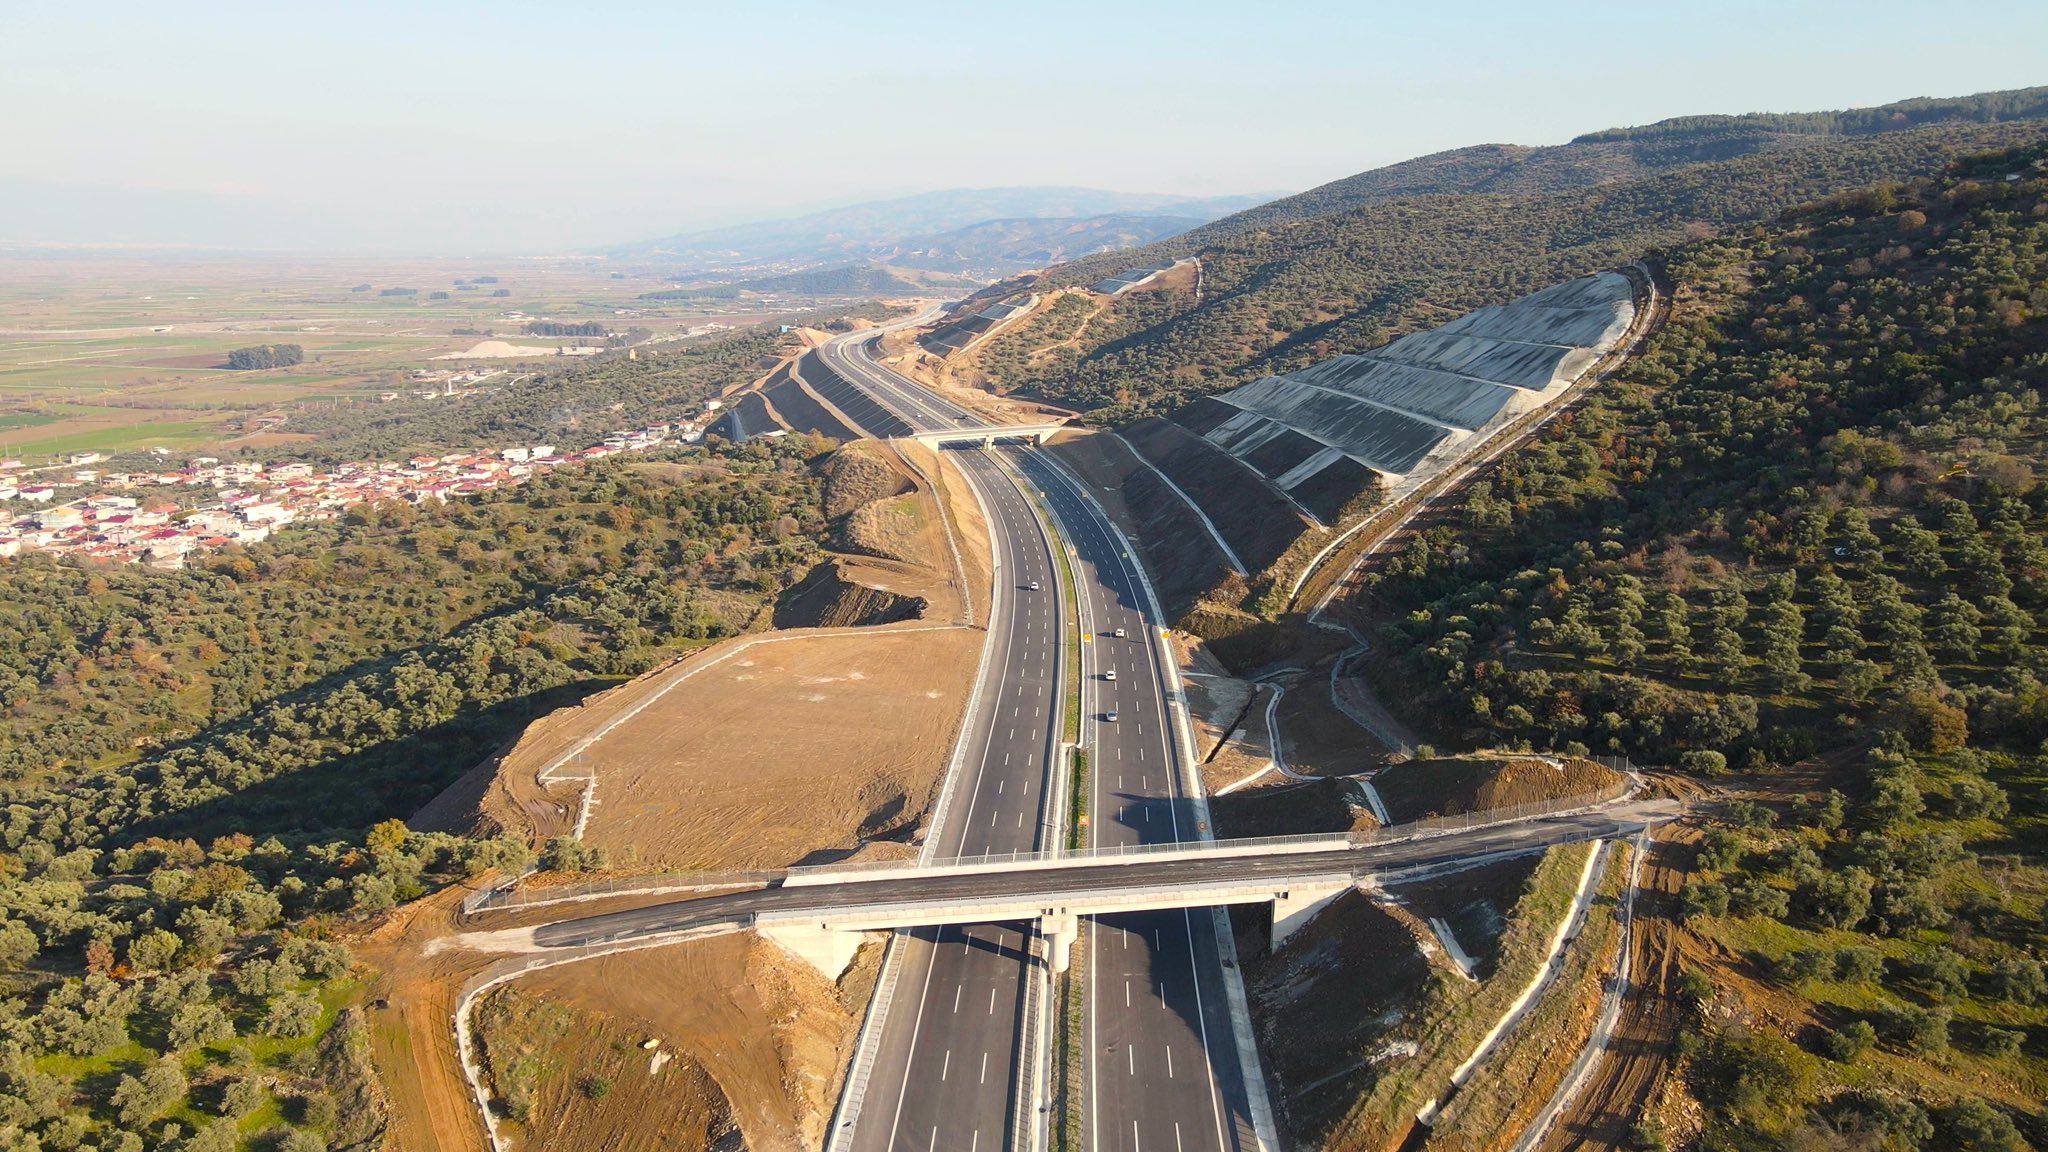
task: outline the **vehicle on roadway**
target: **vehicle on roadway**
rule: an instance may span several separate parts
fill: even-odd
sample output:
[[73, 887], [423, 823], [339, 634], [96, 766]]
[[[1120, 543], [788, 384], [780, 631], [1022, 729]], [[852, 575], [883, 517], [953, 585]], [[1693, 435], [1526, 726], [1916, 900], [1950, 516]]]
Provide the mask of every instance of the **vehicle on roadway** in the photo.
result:
[[1113, 669], [1104, 672], [1103, 679], [1107, 681], [1116, 681], [1116, 673]]
[[1119, 627], [1114, 630], [1113, 635], [1116, 638], [1125, 638], [1127, 634], [1126, 629], [1122, 627]]
[[1028, 590], [1036, 592], [1040, 590], [1040, 582], [1034, 580], [1029, 583]]
[[1104, 721], [1112, 723], [1117, 722], [1118, 714], [1116, 710], [1112, 709], [1106, 712], [1103, 717]]

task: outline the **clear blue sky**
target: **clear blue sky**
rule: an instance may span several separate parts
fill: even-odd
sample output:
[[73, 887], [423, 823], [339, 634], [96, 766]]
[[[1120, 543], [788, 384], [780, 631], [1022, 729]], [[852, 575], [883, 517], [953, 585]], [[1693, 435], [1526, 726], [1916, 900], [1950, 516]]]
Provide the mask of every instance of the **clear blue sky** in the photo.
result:
[[0, 241], [159, 241], [388, 252], [549, 251], [628, 240], [838, 202], [949, 187], [1052, 183], [1198, 195], [1302, 187], [1420, 154], [1481, 142], [1558, 143], [1586, 130], [1694, 113], [1822, 109], [2048, 83], [2048, 5], [2013, 3], [1497, 3], [1090, 2], [677, 4], [381, 3], [26, 4], [0, 9]]

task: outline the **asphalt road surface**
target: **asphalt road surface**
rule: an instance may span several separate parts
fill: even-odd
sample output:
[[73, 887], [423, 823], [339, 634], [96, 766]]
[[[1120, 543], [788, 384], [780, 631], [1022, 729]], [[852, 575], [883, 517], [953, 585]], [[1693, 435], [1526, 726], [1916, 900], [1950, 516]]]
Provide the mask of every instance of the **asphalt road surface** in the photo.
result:
[[[1226, 1152], [1257, 1148], [1240, 1060], [1227, 1008], [1213, 911], [1199, 908], [1109, 914], [1092, 919], [1086, 946], [1086, 1073], [1084, 1133], [1096, 1152], [1139, 1152], [1144, 1148]], [[1078, 556], [1092, 658], [1084, 699], [1092, 767], [1089, 844], [1098, 848], [1200, 839], [1195, 810], [1183, 793], [1168, 705], [1171, 690], [1152, 638], [1162, 626], [1138, 584], [1134, 566], [1099, 511], [1038, 460], [1025, 458], [1024, 467], [1050, 499]]]
[[[1086, 1146], [1099, 1152], [1136, 1152], [1145, 1147], [1190, 1152], [1229, 1152], [1258, 1147], [1227, 1007], [1213, 913], [1203, 908], [1112, 914], [1090, 921], [1086, 959]], [[1082, 498], [1041, 460], [1020, 451], [1014, 462], [1052, 504], [1076, 554], [1076, 579], [1091, 648], [1083, 694], [1083, 745], [1091, 756], [1089, 844], [1101, 847], [1198, 839], [1192, 807], [1182, 795], [1168, 708], [1169, 688], [1151, 641], [1152, 630], [1163, 626], [1138, 586], [1135, 558], [1126, 555], [1099, 510]], [[984, 422], [866, 358], [872, 340], [842, 341], [825, 352], [827, 364], [923, 431], [974, 426]]]
[[[1035, 927], [1030, 922], [915, 929], [899, 942], [897, 995], [878, 1039], [873, 1070], [847, 1147], [856, 1152], [1002, 1149], [1012, 1145], [1023, 1094], [1017, 1057]], [[1046, 790], [1062, 723], [1064, 609], [1044, 528], [1014, 479], [987, 452], [960, 453], [961, 468], [992, 513], [991, 540], [998, 560], [989, 653], [977, 708], [966, 720], [970, 744], [939, 827], [937, 858], [1039, 849], [1047, 826]], [[898, 387], [863, 361], [852, 364], [836, 342], [819, 352], [824, 365], [869, 394], [917, 430], [943, 430], [977, 423], [964, 413]]]

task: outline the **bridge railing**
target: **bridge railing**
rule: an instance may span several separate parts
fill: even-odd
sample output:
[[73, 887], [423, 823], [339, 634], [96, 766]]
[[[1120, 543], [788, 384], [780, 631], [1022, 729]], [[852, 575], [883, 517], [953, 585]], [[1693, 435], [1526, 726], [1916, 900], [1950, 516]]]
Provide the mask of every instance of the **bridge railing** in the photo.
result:
[[[933, 859], [924, 868], [933, 869], [1098, 863], [1142, 860], [1177, 855], [1212, 857], [1370, 847], [1504, 823], [1601, 807], [1629, 796], [1639, 785], [1631, 778], [1591, 793], [1433, 817], [1346, 833], [1306, 834], [1112, 846], [1060, 852], [1021, 852]], [[616, 895], [654, 895], [766, 886], [791, 881], [813, 884], [840, 878], [880, 875], [908, 875], [919, 868], [913, 861], [852, 862], [796, 867], [784, 871], [698, 872], [622, 875], [560, 885], [502, 887], [473, 894], [463, 905], [467, 913], [593, 900]]]
[[519, 883], [534, 874], [529, 873], [510, 883], [472, 893], [462, 902], [465, 915], [485, 911], [594, 900], [613, 895], [644, 895], [711, 891], [768, 886], [783, 879], [783, 871], [697, 871], [661, 873], [623, 874], [560, 884], [536, 885]]
[[[1638, 786], [1634, 780], [1622, 780], [1595, 792], [1455, 814], [1423, 818], [1409, 822], [1342, 833], [1305, 834], [1109, 846], [1058, 852], [1036, 851], [932, 859], [925, 868], [947, 868], [1058, 863], [1076, 865], [1176, 855], [1216, 857], [1324, 849], [1369, 847], [1490, 825], [1598, 807], [1626, 797]], [[862, 861], [789, 868], [787, 879], [811, 884], [836, 876], [907, 872], [908, 864], [898, 861]]]

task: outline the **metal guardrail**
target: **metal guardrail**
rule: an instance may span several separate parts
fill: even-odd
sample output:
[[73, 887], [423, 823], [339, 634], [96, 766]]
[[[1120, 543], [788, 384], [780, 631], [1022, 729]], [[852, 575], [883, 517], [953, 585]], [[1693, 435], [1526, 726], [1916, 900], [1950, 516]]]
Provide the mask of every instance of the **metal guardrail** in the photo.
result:
[[609, 895], [646, 895], [768, 886], [783, 880], [783, 871], [717, 871], [620, 875], [559, 885], [519, 886], [517, 881], [472, 894], [463, 901], [464, 914], [600, 899]]

